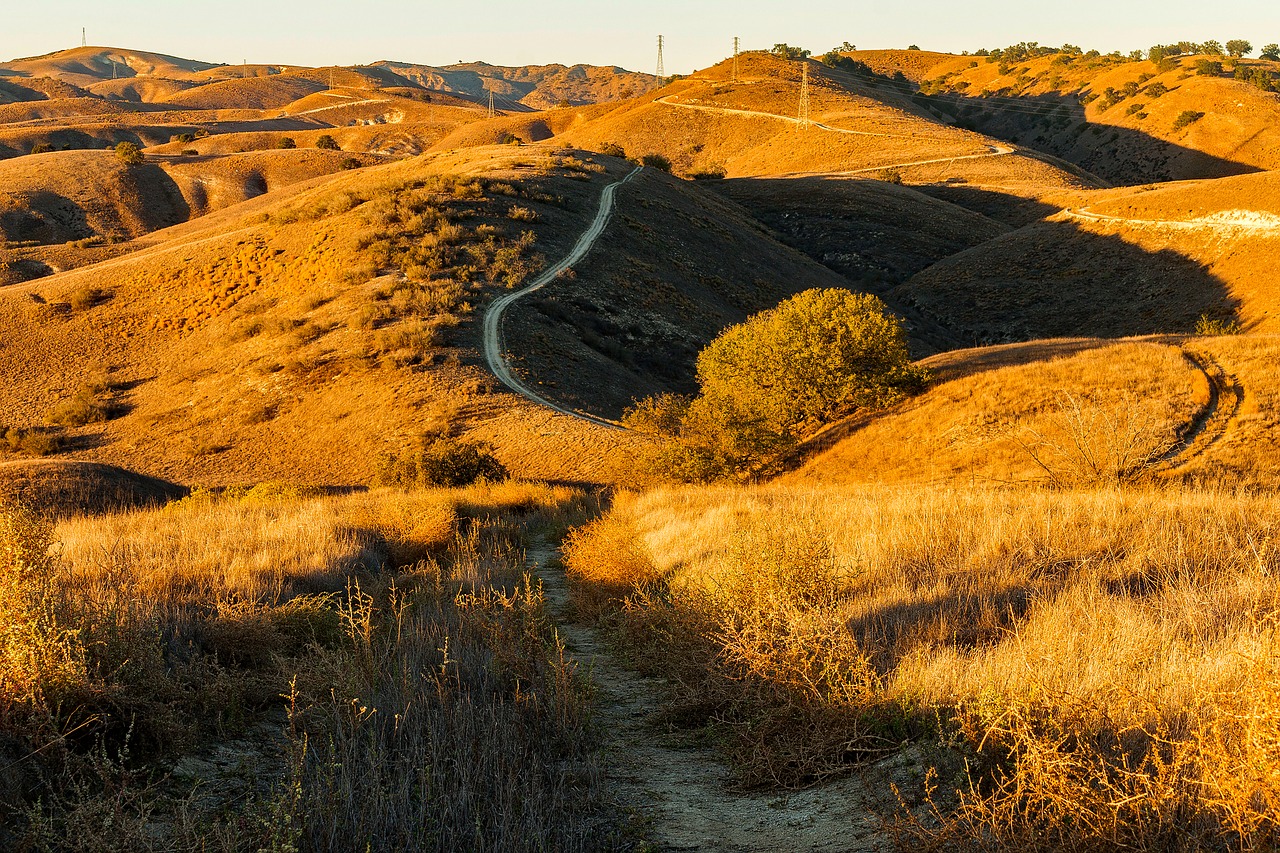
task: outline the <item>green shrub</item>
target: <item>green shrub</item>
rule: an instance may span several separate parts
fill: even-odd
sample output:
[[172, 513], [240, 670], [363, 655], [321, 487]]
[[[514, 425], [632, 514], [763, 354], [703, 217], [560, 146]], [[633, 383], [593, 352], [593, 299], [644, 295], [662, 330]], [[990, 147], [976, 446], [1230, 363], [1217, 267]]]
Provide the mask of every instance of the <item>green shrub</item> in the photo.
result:
[[1205, 60], [1204, 59], [1196, 61], [1196, 74], [1199, 76], [1211, 76], [1216, 77], [1222, 75], [1224, 70], [1222, 62], [1214, 60]]
[[64, 449], [66, 440], [59, 432], [45, 428], [28, 428], [6, 427], [0, 424], [0, 448], [10, 453], [29, 456], [42, 457], [53, 455]]
[[780, 43], [774, 45], [770, 52], [776, 56], [784, 59], [793, 61], [806, 59], [811, 56], [811, 51], [797, 47], [793, 47], [784, 43]]
[[377, 479], [381, 484], [405, 487], [458, 487], [472, 484], [480, 480], [499, 481], [507, 479], [508, 471], [494, 455], [492, 446], [486, 443], [450, 438], [437, 438], [423, 441], [421, 447], [402, 456], [388, 455], [380, 459]]
[[1227, 41], [1225, 47], [1228, 54], [1234, 58], [1240, 58], [1252, 52], [1254, 46], [1247, 40], [1236, 39]]
[[1204, 313], [1197, 321], [1195, 328], [1195, 333], [1200, 336], [1210, 337], [1238, 335], [1243, 333], [1244, 329], [1238, 321], [1230, 318], [1216, 318]]
[[114, 150], [117, 157], [123, 164], [130, 167], [139, 165], [144, 162], [144, 156], [138, 146], [131, 142], [124, 141], [117, 144]]
[[821, 426], [861, 410], [882, 408], [923, 387], [928, 374], [911, 363], [904, 327], [876, 297], [840, 289], [812, 289], [721, 333], [698, 357], [699, 395], [691, 400], [670, 395], [643, 402], [627, 412], [623, 422], [634, 429], [669, 439], [656, 464], [667, 475], [687, 482], [730, 478], [751, 479], [773, 473], [797, 441]]
[[50, 144], [44, 143], [37, 143], [32, 146], [30, 153], [33, 155], [47, 153], [53, 150]]
[[1175, 120], [1172, 127], [1173, 131], [1179, 131], [1200, 120], [1205, 116], [1205, 113], [1194, 111], [1183, 111]]
[[1158, 81], [1150, 84], [1145, 90], [1145, 94], [1149, 97], [1154, 98], [1158, 98], [1166, 94], [1169, 90], [1167, 86], [1161, 82]]
[[328, 134], [323, 134], [316, 140], [316, 148], [324, 150], [340, 150], [340, 147], [334, 138]]
[[352, 170], [362, 168], [363, 164], [359, 159], [352, 157], [348, 157], [341, 161], [340, 166], [341, 170]]
[[641, 163], [646, 167], [657, 169], [670, 174], [672, 168], [671, 160], [663, 155], [655, 153], [645, 154], [641, 159]]
[[601, 148], [600, 153], [606, 156], [614, 157], [622, 159], [626, 159], [626, 154], [625, 150], [622, 146], [615, 143], [606, 143]]
[[721, 180], [727, 178], [727, 170], [722, 164], [714, 163], [702, 167], [688, 173], [688, 177], [696, 181], [707, 180]]
[[277, 147], [280, 149], [286, 150], [297, 149], [297, 142], [291, 137], [283, 137], [279, 142]]

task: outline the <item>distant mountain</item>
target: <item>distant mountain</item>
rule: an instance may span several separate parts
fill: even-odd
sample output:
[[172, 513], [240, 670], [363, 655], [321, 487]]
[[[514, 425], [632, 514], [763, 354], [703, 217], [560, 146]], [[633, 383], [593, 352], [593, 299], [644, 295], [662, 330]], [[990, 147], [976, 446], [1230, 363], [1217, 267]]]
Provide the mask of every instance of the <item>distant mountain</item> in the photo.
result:
[[475, 99], [487, 99], [489, 91], [507, 110], [516, 104], [533, 109], [545, 109], [565, 105], [578, 106], [625, 99], [648, 90], [652, 85], [652, 75], [636, 73], [616, 66], [560, 65], [505, 67], [479, 62], [438, 67], [391, 61], [380, 61], [372, 66], [386, 69], [419, 86]]
[[83, 87], [107, 80], [141, 77], [155, 77], [177, 80], [195, 79], [200, 72], [217, 67], [217, 64], [185, 59], [157, 53], [106, 47], [81, 47], [0, 64], [0, 77], [15, 78], [51, 78]]

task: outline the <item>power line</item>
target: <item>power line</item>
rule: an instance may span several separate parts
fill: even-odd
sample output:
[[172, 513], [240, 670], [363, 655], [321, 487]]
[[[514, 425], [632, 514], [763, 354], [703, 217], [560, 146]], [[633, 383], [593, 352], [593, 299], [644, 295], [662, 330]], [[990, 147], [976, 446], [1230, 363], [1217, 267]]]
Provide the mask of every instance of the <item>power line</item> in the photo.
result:
[[658, 35], [658, 50], [657, 67], [655, 77], [655, 88], [659, 90], [663, 86], [665, 77], [664, 56], [664, 36]]
[[809, 67], [807, 61], [801, 60], [802, 64], [802, 76], [798, 118], [801, 124], [807, 128], [810, 124]]

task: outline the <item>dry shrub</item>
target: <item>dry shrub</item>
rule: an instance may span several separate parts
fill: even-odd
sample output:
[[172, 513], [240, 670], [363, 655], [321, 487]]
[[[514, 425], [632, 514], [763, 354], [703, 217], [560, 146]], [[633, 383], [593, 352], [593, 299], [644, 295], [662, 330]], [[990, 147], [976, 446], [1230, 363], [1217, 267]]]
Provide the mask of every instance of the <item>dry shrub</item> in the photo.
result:
[[72, 427], [77, 427], [95, 423], [101, 423], [110, 419], [114, 413], [111, 402], [103, 397], [102, 390], [87, 384], [77, 390], [71, 397], [54, 407], [47, 416], [47, 421], [51, 424]]
[[[629, 531], [598, 539], [590, 564], [609, 566], [610, 548], [643, 548], [651, 560], [642, 573], [667, 578], [665, 584], [628, 595], [621, 618], [628, 642], [648, 669], [669, 675], [678, 685], [677, 713], [721, 731], [742, 782], [793, 785], [817, 780], [908, 739], [930, 738], [949, 745], [945, 767], [968, 764], [968, 776], [945, 769], [930, 796], [932, 816], [904, 813], [898, 827], [905, 849], [1050, 850], [1274, 849], [1280, 815], [1274, 768], [1280, 737], [1276, 571], [1280, 570], [1280, 528], [1275, 497], [1180, 491], [950, 491], [938, 489], [732, 489], [662, 490], [614, 506], [609, 529]], [[604, 576], [610, 587], [625, 586], [626, 577]]]
[[570, 532], [563, 546], [563, 558], [572, 592], [575, 611], [585, 618], [594, 619], [619, 606], [628, 595], [659, 583], [662, 579], [644, 545], [626, 518], [612, 514]]
[[47, 702], [56, 702], [72, 688], [83, 684], [86, 676], [83, 648], [76, 633], [63, 627], [59, 620], [58, 565], [52, 553], [53, 540], [50, 528], [20, 507], [0, 503], [0, 725], [6, 728], [14, 722], [16, 713], [40, 713]]
[[10, 453], [39, 457], [51, 456], [65, 448], [65, 440], [61, 433], [53, 429], [6, 427], [0, 424], [0, 448]]
[[519, 576], [524, 564], [510, 523], [490, 520], [459, 535], [447, 560], [420, 568], [415, 592], [379, 600], [362, 592], [348, 597], [346, 644], [321, 664], [342, 673], [341, 687], [309, 693], [300, 685], [293, 696], [294, 763], [292, 780], [280, 791], [276, 810], [287, 846], [308, 850], [443, 851], [467, 849], [584, 851], [626, 849], [613, 818], [601, 806], [601, 772], [592, 754], [586, 685], [564, 652], [545, 613], [541, 589]]
[[[450, 492], [378, 492], [333, 498], [278, 483], [196, 495], [163, 509], [65, 521], [58, 529], [66, 558], [55, 560], [50, 531], [23, 514], [0, 513], [0, 720], [5, 726], [0, 791], [17, 791], [0, 814], [0, 837], [24, 850], [296, 850], [611, 849], [616, 838], [592, 750], [585, 686], [558, 644], [535, 586], [522, 577], [522, 525], [582, 508], [583, 496], [571, 490], [512, 483]], [[289, 734], [262, 746], [247, 780], [235, 769], [218, 770], [188, 799], [176, 781], [147, 782], [185, 751], [201, 752], [260, 723], [291, 696]], [[34, 723], [15, 733], [14, 702], [26, 702]], [[383, 571], [397, 550], [409, 567]]]
[[1049, 483], [1060, 488], [1110, 486], [1135, 483], [1151, 472], [1164, 457], [1177, 446], [1177, 437], [1165, 418], [1131, 398], [1107, 404], [1101, 404], [1070, 393], [1060, 395], [1055, 409], [1038, 429], [1027, 426], [1009, 431], [1009, 435], [1043, 472]]

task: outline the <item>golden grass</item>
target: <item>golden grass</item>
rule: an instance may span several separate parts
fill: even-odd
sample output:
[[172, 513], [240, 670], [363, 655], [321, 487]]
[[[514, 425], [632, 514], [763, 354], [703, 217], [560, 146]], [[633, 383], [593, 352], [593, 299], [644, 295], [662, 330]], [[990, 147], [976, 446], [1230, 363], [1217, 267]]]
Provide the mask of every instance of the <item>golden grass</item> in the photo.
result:
[[[1280, 528], [1275, 497], [1187, 491], [960, 491], [924, 488], [810, 489], [776, 488], [662, 490], [618, 501], [609, 523], [627, 527], [650, 558], [636, 579], [646, 587], [626, 604], [622, 622], [648, 662], [680, 678], [688, 704], [726, 726], [744, 783], [803, 783], [837, 771], [849, 761], [877, 755], [907, 736], [944, 736], [970, 758], [970, 779], [947, 779], [933, 796], [934, 822], [899, 827], [917, 844], [1090, 849], [1130, 843], [1152, 850], [1176, 836], [1235, 849], [1256, 849], [1280, 827], [1276, 779], [1265, 771], [1280, 740], [1280, 668], [1276, 662]], [[580, 545], [569, 551], [569, 571], [584, 583], [599, 571], [597, 551]], [[654, 573], [667, 579], [665, 594], [651, 592]]]
[[[941, 381], [933, 389], [885, 415], [839, 426], [816, 443], [832, 448], [814, 458], [791, 479], [824, 482], [943, 482], [1020, 483], [1048, 481], [1069, 485], [1127, 479], [1175, 445], [1211, 396], [1208, 382], [1176, 345], [1148, 342], [1082, 344], [1078, 353], [1025, 363], [1035, 345], [1010, 349], [1002, 366], [999, 361], [969, 374], [964, 358], [954, 354], [938, 357]], [[974, 351], [973, 357], [999, 358], [997, 351]]]
[[[0, 814], [0, 834], [32, 849], [145, 849], [127, 845], [144, 836], [151, 850], [452, 849], [490, 843], [500, 849], [589, 849], [607, 823], [586, 711], [587, 694], [543, 612], [541, 589], [526, 579], [522, 543], [528, 527], [563, 528], [597, 505], [591, 497], [567, 488], [505, 482], [456, 490], [375, 492], [328, 496], [271, 484], [213, 495], [204, 491], [160, 509], [68, 520], [53, 529], [20, 508], [0, 506], [0, 787], [14, 798]], [[256, 744], [245, 756], [258, 778], [232, 780], [238, 771], [206, 771], [194, 794], [163, 770], [250, 732]]]

